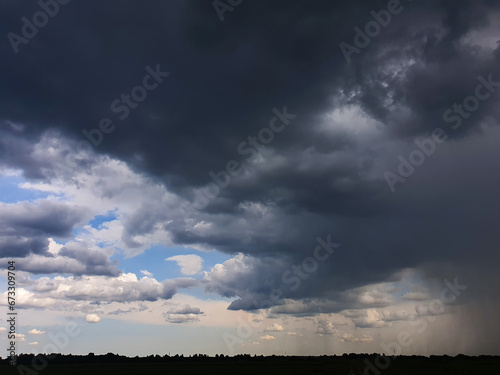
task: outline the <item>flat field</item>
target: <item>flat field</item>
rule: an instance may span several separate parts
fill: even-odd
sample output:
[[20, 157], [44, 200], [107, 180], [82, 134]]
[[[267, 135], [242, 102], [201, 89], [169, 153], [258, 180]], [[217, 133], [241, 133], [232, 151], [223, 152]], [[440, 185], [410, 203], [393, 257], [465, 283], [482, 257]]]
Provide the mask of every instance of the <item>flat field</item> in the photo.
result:
[[[201, 360], [186, 358], [180, 361], [164, 361], [119, 363], [64, 363], [50, 364], [38, 373], [30, 366], [16, 368], [12, 366], [0, 366], [1, 375], [33, 375], [37, 374], [50, 375], [106, 375], [110, 374], [131, 375], [142, 374], [146, 375], [159, 374], [179, 375], [202, 374], [255, 374], [259, 375], [294, 374], [350, 374], [352, 369], [352, 374], [376, 375], [380, 374], [395, 375], [444, 375], [451, 374], [470, 375], [474, 374], [483, 375], [500, 375], [500, 358], [450, 358], [417, 358], [405, 357], [392, 360], [387, 368], [379, 370], [376, 366], [367, 368], [363, 358], [349, 359], [338, 357], [310, 357], [306, 358], [286, 357], [265, 358], [233, 359], [218, 359], [210, 358]], [[374, 364], [374, 358], [369, 358], [370, 362]]]

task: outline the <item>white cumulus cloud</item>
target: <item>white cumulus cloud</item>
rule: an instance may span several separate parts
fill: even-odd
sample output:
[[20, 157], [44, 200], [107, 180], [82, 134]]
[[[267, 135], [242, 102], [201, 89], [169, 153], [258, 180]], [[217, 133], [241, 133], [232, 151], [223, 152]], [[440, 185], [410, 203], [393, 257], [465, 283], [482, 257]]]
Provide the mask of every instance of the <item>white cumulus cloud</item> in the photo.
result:
[[28, 334], [33, 335], [41, 335], [45, 334], [45, 331], [41, 331], [36, 329], [33, 329], [29, 331]]
[[263, 340], [271, 341], [269, 340], [275, 340], [275, 337], [271, 335], [266, 335], [262, 336], [258, 339]]
[[98, 315], [94, 314], [87, 314], [85, 318], [85, 321], [89, 323], [98, 323], [101, 319]]
[[153, 274], [150, 272], [146, 270], [140, 270], [140, 272], [144, 275], [148, 277], [153, 277]]
[[274, 324], [264, 329], [264, 331], [269, 332], [276, 332], [283, 331], [283, 327], [277, 323], [274, 323]]
[[175, 261], [181, 269], [181, 273], [184, 275], [192, 275], [196, 274], [201, 271], [202, 267], [203, 260], [200, 256], [192, 254], [187, 255], [179, 255], [170, 257], [165, 259], [167, 261]]

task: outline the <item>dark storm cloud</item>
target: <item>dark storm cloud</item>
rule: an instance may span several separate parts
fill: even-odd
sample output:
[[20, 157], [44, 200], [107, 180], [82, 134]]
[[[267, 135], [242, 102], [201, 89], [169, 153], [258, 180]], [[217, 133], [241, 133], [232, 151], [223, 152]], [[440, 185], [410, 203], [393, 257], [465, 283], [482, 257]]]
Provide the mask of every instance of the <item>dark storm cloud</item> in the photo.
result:
[[[109, 260], [109, 257], [101, 251], [97, 249], [89, 249], [82, 244], [69, 244], [63, 247], [62, 247], [58, 254], [62, 256], [77, 260], [77, 261], [86, 266], [84, 272], [74, 272], [75, 275], [82, 275], [80, 274], [91, 275], [117, 276], [122, 272], [117, 269], [117, 265]], [[62, 272], [62, 270], [57, 271], [55, 270], [52, 272]]]
[[[61, 8], [58, 15], [15, 54], [6, 37], [1, 43], [0, 119], [5, 123], [0, 155], [5, 163], [24, 169], [27, 178], [47, 178], [39, 159], [25, 157], [34, 141], [48, 129], [56, 129], [75, 143], [85, 139], [81, 131], [97, 128], [103, 116], [112, 119], [116, 128], [94, 150], [126, 161], [139, 171], [159, 179], [171, 191], [192, 200], [196, 189], [210, 182], [209, 172], [223, 170], [230, 159], [248, 163], [248, 171], [236, 177], [204, 208], [190, 213], [193, 220], [213, 224], [207, 233], [186, 228], [184, 217], [170, 221], [171, 210], [151, 201], [126, 220], [124, 240], [131, 247], [138, 246], [133, 237], [152, 233], [160, 222], [178, 244], [199, 244], [233, 254], [241, 252], [255, 257], [243, 279], [238, 268], [211, 280], [207, 288], [225, 296], [242, 296], [231, 308], [251, 308], [253, 300], [267, 297], [272, 289], [259, 275], [266, 274], [278, 284], [288, 266], [300, 263], [314, 249], [316, 237], [329, 234], [343, 247], [295, 290], [284, 289], [282, 298], [339, 298], [339, 292], [386, 279], [402, 268], [427, 265], [430, 278], [441, 272], [433, 264], [469, 265], [479, 270], [497, 258], [498, 188], [498, 132], [492, 131], [490, 144], [480, 137], [485, 123], [498, 122], [498, 95], [481, 102], [479, 107], [435, 154], [392, 195], [381, 173], [397, 167], [398, 152], [410, 152], [415, 136], [425, 137], [435, 127], [451, 128], [442, 118], [445, 111], [474, 93], [480, 75], [500, 81], [499, 52], [465, 44], [463, 37], [486, 26], [499, 5], [490, 1], [436, 1], [400, 2], [404, 9], [348, 63], [338, 45], [342, 42], [354, 44], [355, 26], [362, 28], [373, 18], [369, 11], [386, 9], [388, 1], [245, 1], [221, 22], [210, 1], [86, 2], [75, 0]], [[259, 154], [263, 160], [251, 160], [237, 151], [239, 144], [269, 125], [273, 108], [284, 108], [298, 117]], [[147, 66], [158, 66], [171, 74], [122, 120], [110, 108], [111, 103], [142, 82]], [[363, 110], [372, 120], [367, 127], [384, 126], [378, 137], [355, 122], [347, 124], [359, 132], [324, 132], [317, 129], [329, 122], [327, 115], [350, 105]], [[9, 2], [1, 16], [1, 35], [21, 30], [20, 18], [38, 11], [37, 5]], [[351, 301], [341, 301], [334, 308], [358, 306]], [[266, 264], [263, 257], [271, 257], [275, 260]], [[23, 124], [24, 131], [11, 124]]]
[[[350, 100], [362, 103], [369, 113], [389, 125], [394, 122], [408, 131], [408, 119], [395, 118], [386, 105], [388, 95], [394, 96], [395, 105], [409, 107], [413, 123], [423, 132], [441, 119], [442, 110], [452, 104], [451, 99], [463, 99], [471, 88], [464, 77], [471, 81], [479, 74], [493, 71], [495, 60], [490, 58], [471, 65], [472, 52], [465, 48], [457, 51], [454, 42], [471, 28], [486, 25], [488, 8], [482, 5], [464, 2], [459, 6], [452, 2], [405, 4], [403, 13], [394, 16], [389, 26], [348, 66], [338, 47], [340, 42], [353, 42], [353, 26], [363, 27], [371, 18], [370, 10], [386, 9], [388, 2], [251, 2], [243, 4], [221, 23], [210, 2], [169, 2], [151, 1], [145, 4], [109, 2], [70, 2], [15, 55], [6, 37], [2, 45], [4, 81], [1, 112], [4, 118], [28, 124], [33, 131], [53, 126], [84, 140], [81, 131], [96, 128], [103, 117], [110, 117], [118, 127], [113, 133], [105, 136], [97, 150], [114, 154], [157, 176], [167, 176], [166, 181], [173, 187], [200, 185], [207, 183], [208, 171], [222, 169], [227, 161], [239, 156], [236, 150], [238, 143], [268, 123], [272, 107], [288, 106], [289, 110], [300, 115], [295, 124], [270, 145], [276, 150], [289, 149], [295, 151], [318, 145], [318, 136], [309, 130], [319, 114], [331, 109], [331, 98], [353, 86], [359, 90]], [[123, 93], [127, 93], [143, 79], [145, 66], [157, 64], [172, 74], [122, 121], [110, 109], [111, 103]], [[20, 16], [32, 16], [39, 6], [8, 3], [4, 33], [21, 30]], [[411, 58], [418, 62], [404, 75], [392, 77], [388, 63], [395, 64]], [[339, 140], [330, 139], [329, 151], [337, 150]], [[419, 69], [420, 62], [427, 64], [429, 59], [434, 64], [432, 69]], [[433, 79], [423, 79], [422, 74], [432, 74]], [[385, 89], [380, 85], [388, 80], [389, 87]], [[243, 197], [234, 195], [232, 202]], [[458, 69], [448, 69], [451, 63]]]
[[48, 130], [42, 133], [38, 133], [27, 127], [22, 124], [10, 122], [9, 120], [0, 122], [0, 166], [9, 168], [13, 168], [22, 170], [26, 178], [32, 180], [48, 180], [52, 178], [59, 178], [69, 181], [73, 178], [75, 171], [89, 170], [94, 163], [93, 159], [83, 157], [80, 155], [73, 160], [74, 164], [69, 167], [65, 161], [65, 157], [77, 148], [77, 142], [70, 139], [64, 139], [58, 131]]
[[[175, 304], [170, 307], [167, 311], [162, 314], [166, 321], [170, 323], [175, 323], [177, 324], [194, 322], [199, 320], [199, 315], [205, 315], [205, 313], [196, 307], [192, 307], [189, 305], [183, 305]], [[163, 305], [170, 305], [172, 304], [167, 302]]]
[[21, 258], [8, 257], [8, 260], [17, 262], [17, 270], [29, 272], [33, 274], [69, 274], [77, 276], [87, 275], [106, 276], [119, 276], [121, 272], [114, 263], [110, 262], [108, 257], [96, 250], [82, 249], [78, 255], [71, 252], [63, 251], [67, 248], [63, 248], [58, 256], [32, 256]]
[[[168, 175], [168, 180], [173, 186], [205, 183], [209, 170], [221, 167], [235, 157], [237, 144], [268, 122], [271, 108], [286, 105], [294, 113], [301, 114], [296, 124], [272, 148], [302, 148], [313, 145], [314, 135], [301, 139], [318, 114], [331, 109], [331, 99], [351, 75], [363, 90], [369, 90], [368, 84], [359, 80], [376, 79], [373, 69], [359, 77], [360, 69], [348, 67], [338, 46], [341, 41], [352, 41], [354, 25], [362, 26], [370, 19], [369, 10], [386, 8], [386, 1], [360, 3], [356, 2], [250, 2], [239, 7], [224, 23], [220, 22], [210, 2], [169, 2], [151, 1], [145, 4], [91, 2], [70, 2], [61, 9], [55, 18], [15, 54], [7, 38], [2, 43], [4, 82], [1, 89], [3, 117], [29, 125], [34, 132], [52, 125], [76, 137], [83, 137], [82, 130], [97, 128], [100, 119], [109, 116], [118, 128], [103, 140], [98, 151], [111, 153], [132, 162], [140, 158], [142, 167], [159, 176]], [[122, 121], [110, 109], [111, 103], [123, 93], [127, 93], [141, 81], [146, 66], [157, 64], [171, 73], [170, 77]], [[362, 64], [372, 64], [371, 54], [386, 46], [397, 48], [413, 37], [410, 30], [401, 29], [411, 12], [411, 8], [394, 19], [388, 28], [358, 56]], [[5, 13], [4, 34], [22, 29], [21, 16], [30, 17], [39, 7], [10, 3]], [[455, 7], [411, 5], [422, 9], [412, 23], [418, 25], [434, 12], [445, 16]], [[361, 101], [369, 105], [370, 93], [362, 93]], [[421, 39], [434, 30], [429, 31], [422, 26]], [[401, 35], [394, 41], [388, 37], [397, 32]], [[439, 26], [447, 31], [445, 24]]]
[[11, 257], [21, 255], [25, 255], [33, 253], [42, 253], [46, 251], [48, 247], [49, 242], [47, 238], [33, 237], [26, 237], [22, 236], [8, 237], [2, 237], [0, 240], [0, 249], [2, 249], [2, 257]]
[[88, 219], [88, 210], [84, 208], [42, 200], [34, 203], [23, 202], [14, 204], [2, 204], [0, 212], [0, 256], [4, 257], [23, 256], [30, 254], [46, 254], [48, 247], [48, 237], [70, 237], [74, 226]]

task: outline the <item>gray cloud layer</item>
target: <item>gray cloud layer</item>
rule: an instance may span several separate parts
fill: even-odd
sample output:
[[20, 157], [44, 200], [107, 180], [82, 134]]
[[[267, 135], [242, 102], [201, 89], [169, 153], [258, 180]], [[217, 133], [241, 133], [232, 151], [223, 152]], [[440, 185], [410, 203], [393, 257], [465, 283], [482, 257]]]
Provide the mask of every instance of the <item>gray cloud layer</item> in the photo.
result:
[[83, 223], [85, 219], [89, 218], [87, 209], [45, 200], [33, 203], [22, 202], [14, 204], [2, 204], [0, 212], [0, 257], [24, 256], [30, 254], [45, 254], [48, 249], [48, 237], [52, 236], [57, 237], [70, 237], [74, 226], [79, 223]]

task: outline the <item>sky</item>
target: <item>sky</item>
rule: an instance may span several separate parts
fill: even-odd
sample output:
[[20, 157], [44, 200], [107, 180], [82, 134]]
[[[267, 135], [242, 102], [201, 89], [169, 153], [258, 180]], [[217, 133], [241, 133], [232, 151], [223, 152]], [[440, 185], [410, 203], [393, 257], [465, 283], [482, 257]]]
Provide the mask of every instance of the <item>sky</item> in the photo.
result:
[[500, 129], [500, 3], [486, 0], [396, 1], [193, 0], [189, 1], [4, 0], [0, 18], [0, 347], [8, 345], [8, 262], [15, 262], [17, 352], [22, 353], [116, 353], [125, 355], [262, 354], [316, 355], [349, 353], [448, 354], [500, 354], [499, 205]]

